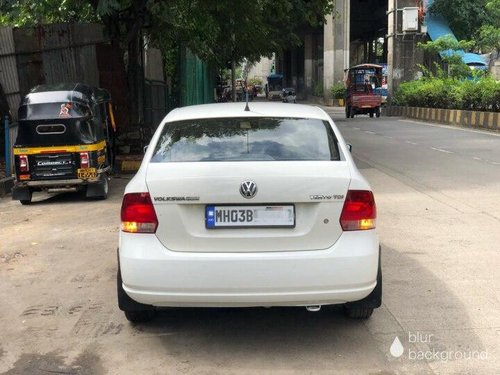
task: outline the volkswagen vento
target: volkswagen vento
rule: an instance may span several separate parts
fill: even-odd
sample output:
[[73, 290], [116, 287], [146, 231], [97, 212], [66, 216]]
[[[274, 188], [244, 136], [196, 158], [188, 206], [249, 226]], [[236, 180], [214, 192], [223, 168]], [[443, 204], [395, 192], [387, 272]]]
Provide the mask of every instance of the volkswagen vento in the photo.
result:
[[175, 109], [167, 115], [154, 134], [138, 172], [126, 187], [121, 208], [121, 230], [119, 236], [117, 288], [119, 306], [130, 322], [147, 321], [160, 307], [202, 307], [303, 306], [314, 312], [324, 305], [343, 304], [346, 315], [353, 318], [368, 318], [381, 303], [382, 283], [379, 242], [376, 230], [376, 206], [370, 186], [357, 169], [346, 144], [334, 122], [322, 109], [310, 106], [252, 102], [247, 112], [243, 103], [208, 104]]

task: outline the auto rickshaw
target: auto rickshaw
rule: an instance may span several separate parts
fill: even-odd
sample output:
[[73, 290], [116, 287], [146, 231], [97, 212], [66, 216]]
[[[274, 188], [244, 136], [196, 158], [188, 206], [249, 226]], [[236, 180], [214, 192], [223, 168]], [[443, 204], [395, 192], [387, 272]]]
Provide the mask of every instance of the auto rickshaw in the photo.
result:
[[77, 83], [52, 85], [41, 85], [34, 88], [24, 97], [18, 111], [18, 136], [13, 147], [15, 163], [16, 179], [12, 194], [13, 199], [25, 204], [31, 203], [33, 191], [61, 192], [66, 191], [85, 191], [86, 197], [91, 198], [106, 199], [108, 192], [109, 174], [112, 170], [114, 159], [114, 135], [116, 130], [110, 94], [106, 90]]
[[345, 82], [346, 91], [345, 110], [346, 118], [354, 118], [355, 115], [362, 114], [367, 114], [371, 117], [380, 117], [381, 112], [380, 109], [382, 102], [382, 96], [375, 89], [381, 87], [383, 66], [373, 64], [361, 64], [345, 70]]

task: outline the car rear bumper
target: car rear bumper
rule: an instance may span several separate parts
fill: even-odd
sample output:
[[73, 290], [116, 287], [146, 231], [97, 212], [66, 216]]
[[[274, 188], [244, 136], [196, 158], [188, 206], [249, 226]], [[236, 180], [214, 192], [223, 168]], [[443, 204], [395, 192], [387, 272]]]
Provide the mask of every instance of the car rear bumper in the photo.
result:
[[119, 258], [124, 291], [133, 299], [140, 303], [157, 306], [198, 307], [288, 306], [293, 306], [338, 304], [360, 300], [368, 295], [376, 286], [377, 272], [379, 257], [379, 242], [375, 231], [344, 232], [334, 246], [325, 250], [253, 253], [194, 253], [169, 251], [157, 240], [156, 235], [120, 233]]

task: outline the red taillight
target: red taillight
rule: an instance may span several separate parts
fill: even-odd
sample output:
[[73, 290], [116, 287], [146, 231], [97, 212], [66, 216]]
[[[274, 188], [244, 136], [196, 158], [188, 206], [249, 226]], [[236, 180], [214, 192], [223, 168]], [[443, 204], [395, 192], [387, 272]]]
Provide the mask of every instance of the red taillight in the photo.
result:
[[29, 171], [29, 167], [28, 156], [26, 155], [20, 155], [19, 158], [19, 171], [22, 172], [27, 172]]
[[134, 233], [155, 233], [158, 225], [158, 221], [149, 193], [129, 193], [124, 196], [121, 209], [121, 230], [125, 232]]
[[340, 223], [344, 231], [363, 230], [374, 229], [376, 222], [376, 206], [372, 192], [363, 190], [349, 190], [347, 194], [346, 198], [340, 219]]
[[80, 155], [80, 168], [89, 168], [89, 156], [88, 152], [81, 152]]

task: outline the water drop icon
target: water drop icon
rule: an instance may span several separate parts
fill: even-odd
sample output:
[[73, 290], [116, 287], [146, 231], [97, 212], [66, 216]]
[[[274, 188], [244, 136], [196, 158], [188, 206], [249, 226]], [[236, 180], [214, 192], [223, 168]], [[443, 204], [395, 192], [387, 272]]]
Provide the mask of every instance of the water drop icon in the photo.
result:
[[390, 352], [393, 357], [398, 358], [404, 353], [404, 348], [401, 342], [397, 336], [396, 336], [390, 348]]

